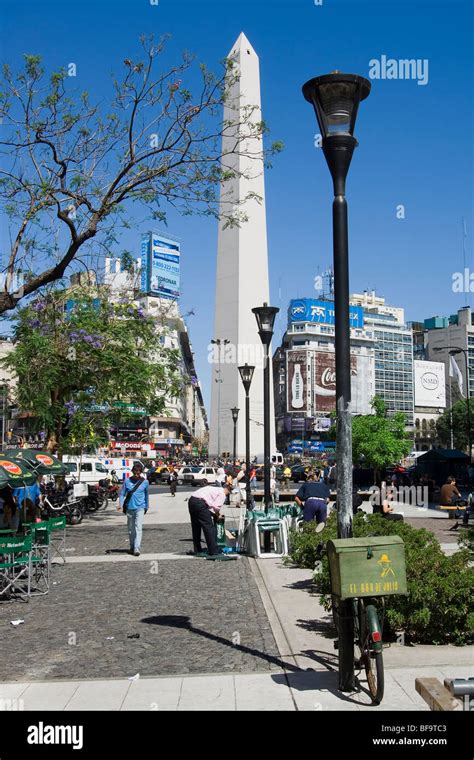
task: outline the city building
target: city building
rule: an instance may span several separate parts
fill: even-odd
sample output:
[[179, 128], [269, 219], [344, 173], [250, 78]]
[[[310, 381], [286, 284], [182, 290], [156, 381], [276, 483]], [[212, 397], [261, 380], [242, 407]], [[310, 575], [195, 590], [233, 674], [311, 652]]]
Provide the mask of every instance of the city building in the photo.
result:
[[[424, 320], [426, 352], [426, 359], [440, 361], [444, 363], [446, 370], [446, 382], [448, 394], [448, 402], [449, 406], [468, 391], [469, 398], [474, 395], [474, 315], [469, 305], [459, 309], [457, 313], [448, 317], [435, 316]], [[449, 348], [461, 348], [467, 355], [467, 369], [465, 357], [462, 352], [453, 358], [457, 365], [462, 379], [460, 388], [455, 378], [450, 378], [449, 369], [450, 365]]]
[[[148, 233], [142, 237], [142, 257], [136, 261], [132, 273], [123, 270], [119, 260], [106, 259], [104, 282], [118, 295], [125, 292], [132, 294], [147, 316], [151, 316], [156, 322], [158, 339], [162, 347], [179, 351], [180, 361], [179, 372], [183, 382], [182, 392], [176, 397], [167, 399], [163, 414], [157, 417], [148, 417], [145, 410], [138, 410], [135, 416], [111, 430], [111, 449], [116, 449], [126, 455], [139, 451], [146, 456], [180, 457], [184, 454], [199, 454], [207, 449], [208, 423], [201, 387], [197, 375], [192, 348], [187, 327], [180, 312], [178, 300], [171, 289], [179, 287], [179, 274], [173, 261], [171, 265], [174, 272], [169, 276], [167, 256], [176, 257], [175, 252], [168, 254], [163, 242], [169, 245], [172, 241], [154, 233]], [[163, 266], [166, 282], [163, 288], [159, 266]], [[163, 255], [162, 263], [157, 263], [158, 255]]]
[[404, 308], [387, 305], [384, 298], [376, 296], [375, 291], [366, 291], [362, 294], [353, 294], [350, 298], [351, 304], [361, 307], [364, 312], [364, 327], [368, 336], [374, 341], [375, 373], [375, 394], [384, 400], [389, 415], [399, 412], [405, 413], [407, 430], [413, 430], [414, 420], [413, 348], [413, 332], [405, 322]]
[[[328, 441], [328, 432], [332, 423], [331, 415], [335, 410], [336, 397], [334, 303], [326, 299], [300, 299], [291, 301], [288, 310], [288, 325], [280, 347], [274, 353], [273, 361], [277, 448], [292, 453], [300, 453], [304, 450], [310, 453], [316, 453], [327, 449], [334, 450], [334, 441]], [[375, 387], [374, 348], [374, 339], [370, 331], [365, 328], [363, 309], [357, 305], [350, 309], [351, 373], [352, 410], [354, 414], [369, 414]]]
[[[314, 453], [322, 451], [333, 442], [327, 441], [327, 432], [331, 424], [331, 414], [335, 412], [335, 331], [334, 304], [330, 298], [323, 297], [318, 300], [312, 299], [291, 300], [288, 312], [288, 325], [280, 347], [275, 351], [273, 361], [277, 445], [279, 449], [297, 453], [304, 449]], [[356, 293], [350, 296], [351, 385], [353, 415], [372, 413], [371, 401], [376, 394], [386, 402], [388, 414], [404, 412], [408, 431], [413, 429], [414, 398], [413, 373], [413, 343], [412, 330], [405, 324], [404, 309], [386, 304], [385, 299], [368, 290], [362, 294]]]

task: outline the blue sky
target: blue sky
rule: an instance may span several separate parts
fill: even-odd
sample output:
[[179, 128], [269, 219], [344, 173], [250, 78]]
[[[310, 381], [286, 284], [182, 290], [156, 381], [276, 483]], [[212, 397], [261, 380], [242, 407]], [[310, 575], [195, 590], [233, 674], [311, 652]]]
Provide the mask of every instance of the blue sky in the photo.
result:
[[[359, 2], [296, 0], [194, 2], [164, 0], [153, 6], [149, 0], [41, 0], [0, 0], [0, 58], [14, 67], [24, 52], [41, 54], [47, 67], [54, 68], [76, 62], [78, 87], [89, 90], [93, 99], [105, 98], [110, 91], [110, 72], [122, 72], [124, 58], [137, 56], [139, 35], [171, 33], [167, 56], [171, 62], [186, 48], [215, 70], [243, 30], [260, 57], [263, 114], [271, 129], [271, 139], [283, 140], [285, 149], [265, 176], [272, 304], [282, 308], [276, 338], [284, 332], [287, 303], [291, 298], [316, 296], [313, 278], [330, 264], [332, 255], [331, 183], [322, 152], [313, 145], [317, 128], [313, 112], [301, 95], [301, 85], [309, 78], [336, 69], [368, 76], [370, 59], [428, 59], [428, 84], [420, 85], [414, 80], [372, 80], [372, 93], [360, 108], [356, 131], [360, 144], [354, 157], [348, 181], [350, 235], [351, 291], [376, 288], [391, 304], [405, 306], [407, 320], [454, 312], [466, 303], [473, 304], [472, 295], [452, 292], [452, 274], [462, 269], [462, 216], [467, 220], [467, 265], [472, 267], [472, 3], [459, 0], [432, 2], [427, 0]], [[170, 211], [168, 229], [180, 236], [182, 248], [182, 312], [194, 310], [188, 325], [207, 399], [211, 371], [206, 361], [208, 341], [212, 338], [217, 224], [212, 218], [180, 217]], [[139, 252], [140, 235], [149, 225], [124, 236], [123, 245]], [[405, 205], [405, 219], [396, 219], [397, 205]]]

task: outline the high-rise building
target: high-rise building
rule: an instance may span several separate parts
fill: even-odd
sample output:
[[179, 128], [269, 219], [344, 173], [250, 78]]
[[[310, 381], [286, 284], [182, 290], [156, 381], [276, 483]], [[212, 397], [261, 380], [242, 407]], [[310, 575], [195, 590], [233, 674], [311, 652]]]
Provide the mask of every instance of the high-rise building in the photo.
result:
[[[461, 382], [463, 394], [467, 395], [467, 388], [469, 397], [474, 396], [474, 315], [470, 306], [464, 306], [455, 314], [448, 317], [433, 317], [425, 320], [424, 324], [426, 332], [426, 359], [444, 362], [446, 369], [446, 382], [448, 391], [447, 402], [450, 407], [460, 396], [459, 384], [454, 378], [450, 384], [449, 368], [450, 360], [448, 351], [449, 347], [462, 349], [467, 352], [467, 375], [466, 371], [466, 362], [462, 352], [454, 357], [462, 378]], [[433, 349], [442, 349], [437, 352]]]
[[375, 291], [351, 295], [350, 303], [364, 308], [364, 324], [368, 336], [374, 340], [375, 372], [375, 394], [384, 400], [389, 415], [402, 411], [405, 415], [408, 429], [413, 427], [414, 400], [413, 371], [413, 332], [405, 323], [404, 308], [387, 305], [385, 299], [376, 296]]
[[[291, 300], [288, 313], [288, 328], [279, 347], [274, 354], [274, 386], [278, 448], [297, 451], [303, 448], [314, 452], [323, 450], [322, 442], [331, 423], [330, 416], [335, 410], [335, 325], [334, 303], [326, 298]], [[388, 413], [404, 412], [408, 429], [413, 426], [414, 393], [413, 382], [413, 353], [412, 332], [404, 322], [404, 309], [388, 305], [372, 291], [350, 296], [351, 394], [352, 414], [372, 414], [371, 401], [376, 394], [386, 402]]]
[[[233, 72], [238, 74], [238, 79], [231, 87], [224, 109], [224, 124], [244, 124], [239, 127], [227, 127], [222, 141], [222, 167], [233, 171], [236, 176], [222, 183], [220, 196], [221, 216], [218, 232], [214, 339], [216, 351], [210, 354], [212, 361], [212, 399], [211, 406], [210, 455], [215, 455], [233, 451], [233, 424], [230, 409], [235, 406], [241, 410], [237, 425], [237, 454], [242, 457], [245, 453], [245, 395], [237, 367], [246, 363], [256, 366], [250, 393], [251, 454], [263, 454], [263, 376], [262, 347], [252, 309], [269, 302], [269, 289], [263, 152], [262, 136], [255, 136], [245, 124], [249, 119], [257, 125], [261, 120], [259, 58], [243, 32], [228, 55], [234, 62]], [[226, 226], [223, 216], [231, 204], [248, 218], [238, 226]], [[236, 131], [248, 130], [248, 135], [236, 152]], [[271, 446], [274, 451], [273, 413], [272, 415]], [[255, 193], [260, 200], [248, 197]], [[271, 394], [271, 409], [273, 409], [273, 394]]]

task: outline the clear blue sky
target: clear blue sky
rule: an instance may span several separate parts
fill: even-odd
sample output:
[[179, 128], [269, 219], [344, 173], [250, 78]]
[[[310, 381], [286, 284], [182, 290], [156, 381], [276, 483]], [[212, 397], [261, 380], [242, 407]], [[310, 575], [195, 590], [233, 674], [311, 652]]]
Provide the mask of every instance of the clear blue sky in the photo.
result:
[[[284, 332], [287, 302], [296, 297], [314, 297], [313, 278], [330, 264], [332, 254], [331, 185], [323, 155], [312, 143], [317, 129], [313, 111], [301, 96], [301, 85], [309, 78], [336, 69], [367, 76], [371, 58], [429, 59], [429, 79], [425, 87], [412, 80], [373, 80], [371, 96], [361, 105], [356, 131], [360, 144], [354, 157], [348, 181], [350, 232], [351, 291], [374, 288], [392, 304], [405, 306], [407, 319], [421, 319], [436, 314], [452, 313], [465, 304], [467, 296], [452, 292], [452, 273], [462, 269], [462, 215], [467, 220], [467, 264], [472, 267], [472, 3], [459, 0], [395, 0], [359, 1], [326, 0], [318, 7], [313, 0], [222, 0], [218, 2], [159, 0], [157, 7], [146, 0], [21, 0], [0, 0], [0, 58], [14, 66], [24, 52], [41, 54], [47, 66], [54, 68], [73, 62], [77, 64], [77, 85], [99, 100], [109, 94], [109, 73], [123, 71], [123, 58], [138, 56], [138, 37], [144, 33], [172, 33], [167, 57], [172, 61], [186, 48], [215, 70], [243, 30], [260, 57], [263, 114], [271, 129], [271, 138], [283, 140], [285, 149], [265, 176], [272, 303], [282, 308], [276, 339]], [[169, 215], [169, 230], [178, 234], [182, 244], [182, 311], [195, 310], [188, 325], [207, 399], [210, 375], [206, 349], [212, 335], [217, 228], [215, 220]], [[139, 250], [140, 228], [123, 239], [124, 246]], [[396, 206], [405, 205], [406, 219], [396, 219]]]

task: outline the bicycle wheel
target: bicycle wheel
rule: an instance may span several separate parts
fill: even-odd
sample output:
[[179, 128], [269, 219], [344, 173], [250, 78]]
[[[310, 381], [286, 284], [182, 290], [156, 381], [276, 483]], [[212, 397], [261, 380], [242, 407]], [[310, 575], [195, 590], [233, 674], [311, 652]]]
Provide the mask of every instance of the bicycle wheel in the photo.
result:
[[[381, 632], [378, 616], [377, 609], [374, 604], [366, 604], [365, 600], [359, 598], [358, 609], [359, 629], [360, 665], [364, 667], [365, 671], [370, 695], [373, 703], [378, 705], [382, 701], [384, 693], [384, 674]], [[378, 641], [374, 641], [374, 636], [379, 636]]]

